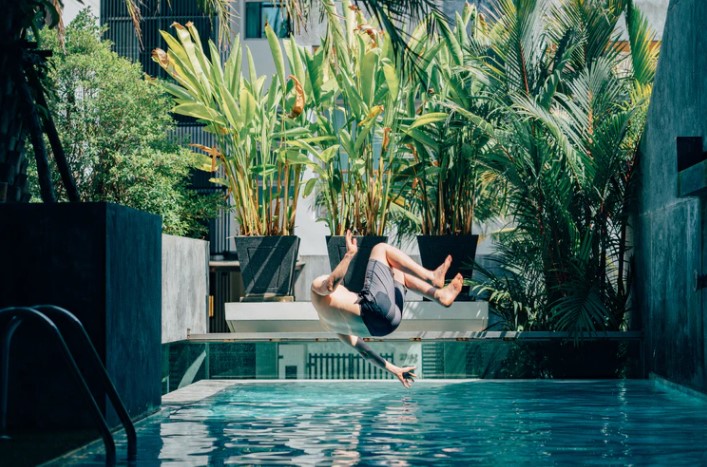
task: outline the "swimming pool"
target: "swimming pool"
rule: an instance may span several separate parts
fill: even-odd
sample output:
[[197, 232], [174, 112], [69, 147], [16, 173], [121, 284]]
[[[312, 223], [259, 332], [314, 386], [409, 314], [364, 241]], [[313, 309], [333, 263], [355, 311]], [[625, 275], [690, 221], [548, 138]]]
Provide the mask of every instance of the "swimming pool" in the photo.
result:
[[[647, 464], [696, 465], [707, 464], [707, 399], [686, 395], [649, 380], [560, 381], [556, 380], [418, 382], [408, 391], [395, 382], [291, 382], [235, 384], [209, 398], [181, 406], [174, 406], [138, 423], [138, 465], [209, 465], [236, 464], [337, 465], [506, 464]], [[61, 465], [102, 465], [102, 446], [97, 445], [60, 461]], [[125, 439], [117, 437], [119, 463], [125, 460]]]

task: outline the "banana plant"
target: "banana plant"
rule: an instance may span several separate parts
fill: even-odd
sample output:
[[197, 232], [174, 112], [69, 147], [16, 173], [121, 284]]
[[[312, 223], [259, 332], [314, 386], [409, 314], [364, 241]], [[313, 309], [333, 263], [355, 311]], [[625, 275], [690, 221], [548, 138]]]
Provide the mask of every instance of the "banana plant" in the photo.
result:
[[221, 63], [219, 50], [211, 40], [208, 44], [209, 56], [205, 53], [197, 29], [189, 22], [185, 26], [174, 24], [175, 34], [161, 33], [168, 46], [168, 51], [156, 49], [152, 56], [175, 82], [164, 81], [160, 83], [175, 100], [174, 113], [194, 118], [204, 123], [206, 130], [215, 136], [217, 143], [215, 147], [196, 146], [206, 153], [203, 169], [213, 172], [220, 168], [220, 175], [210, 179], [215, 183], [225, 186], [232, 197], [236, 219], [242, 235], [293, 235], [295, 216], [305, 167], [309, 161], [303, 149], [290, 143], [294, 140], [307, 137], [307, 127], [301, 125], [307, 120], [302, 111], [304, 104], [304, 89], [301, 82], [294, 76], [285, 77], [283, 53], [280, 44], [272, 29], [267, 27], [266, 32], [277, 70], [268, 87], [266, 77], [257, 74], [251, 52], [246, 47], [247, 77], [241, 69], [242, 49], [237, 36], [227, 60]]
[[404, 130], [406, 141], [413, 149], [414, 163], [406, 172], [414, 181], [407, 201], [412, 211], [419, 215], [419, 224], [414, 226], [415, 231], [426, 235], [471, 234], [474, 221], [483, 222], [501, 211], [503, 197], [498, 178], [484, 164], [486, 154], [492, 150], [490, 138], [473, 125], [469, 125], [459, 109], [485, 115], [488, 107], [483, 95], [484, 77], [465, 68], [468, 63], [473, 43], [482, 39], [485, 33], [485, 22], [474, 6], [467, 4], [456, 16], [453, 28], [443, 21], [438, 22], [439, 33], [434, 33], [427, 28], [427, 21], [413, 32], [411, 42], [422, 62], [428, 64], [420, 74], [413, 91], [409, 95], [414, 97], [408, 107], [408, 125]]
[[328, 21], [328, 34], [323, 47], [323, 70], [329, 78], [327, 89], [334, 90], [333, 104], [318, 115], [317, 135], [328, 144], [312, 152], [321, 162], [317, 187], [319, 201], [326, 209], [325, 221], [333, 235], [343, 235], [348, 228], [362, 235], [384, 235], [389, 224], [391, 210], [401, 203], [401, 184], [406, 184], [401, 174], [410, 161], [400, 155], [400, 140], [401, 110], [405, 95], [399, 70], [396, 66], [390, 39], [373, 26], [360, 10], [347, 1], [343, 1], [340, 15], [332, 1], [324, 1], [323, 5]]

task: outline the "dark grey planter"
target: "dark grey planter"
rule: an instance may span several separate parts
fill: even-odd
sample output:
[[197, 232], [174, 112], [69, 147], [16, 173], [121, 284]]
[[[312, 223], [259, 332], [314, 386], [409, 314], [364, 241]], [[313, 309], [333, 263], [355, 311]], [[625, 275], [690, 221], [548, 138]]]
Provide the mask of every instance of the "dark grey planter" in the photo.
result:
[[295, 268], [300, 242], [299, 236], [238, 236], [235, 240], [244, 286], [244, 300], [265, 300], [292, 296], [295, 274]]
[[[457, 273], [461, 273], [466, 280], [472, 278], [473, 266], [478, 240], [478, 235], [442, 235], [438, 236], [424, 235], [419, 235], [417, 239], [420, 252], [421, 262], [425, 268], [434, 270], [443, 262], [448, 255], [452, 254], [453, 260], [450, 268], [447, 272], [445, 279], [448, 280], [452, 279]], [[459, 301], [467, 301], [471, 300], [469, 293], [469, 287], [465, 286], [457, 299]]]
[[[352, 261], [342, 283], [350, 290], [357, 293], [362, 289], [365, 276], [366, 267], [372, 250], [374, 246], [387, 241], [387, 236], [356, 236], [358, 247], [358, 252]], [[326, 236], [326, 241], [330, 264], [332, 270], [337, 266], [346, 253], [346, 244], [344, 236]]]

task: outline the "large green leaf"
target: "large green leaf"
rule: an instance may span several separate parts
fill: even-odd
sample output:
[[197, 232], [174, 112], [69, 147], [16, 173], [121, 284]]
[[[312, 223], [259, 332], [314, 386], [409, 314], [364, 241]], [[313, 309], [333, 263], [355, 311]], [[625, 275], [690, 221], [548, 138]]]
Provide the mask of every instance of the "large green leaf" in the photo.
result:
[[[369, 108], [375, 104], [374, 99], [379, 83], [377, 81], [378, 69], [380, 58], [378, 49], [371, 49], [363, 54], [360, 73], [360, 95], [361, 99], [366, 105]], [[362, 39], [360, 46], [366, 49]]]
[[285, 72], [285, 63], [279, 39], [272, 29], [270, 25], [266, 23], [265, 30], [267, 39], [275, 65], [276, 73], [281, 83], [287, 83]]
[[406, 129], [404, 132], [414, 140], [427, 146], [434, 149], [438, 149], [439, 143], [433, 136], [426, 132], [419, 129]]
[[188, 29], [177, 23], [173, 23], [178, 38], [183, 48], [185, 54], [191, 66], [191, 70], [201, 91], [203, 96], [206, 97], [211, 95], [211, 87], [207, 76], [208, 72], [204, 67], [203, 51], [192, 41], [192, 35]]
[[460, 43], [445, 21], [439, 21], [438, 24], [441, 33], [447, 46], [447, 50], [451, 56], [453, 65], [458, 66], [462, 65], [464, 61], [463, 52]]
[[173, 112], [177, 114], [216, 123], [220, 125], [225, 125], [226, 123], [222, 116], [213, 109], [199, 103], [185, 103], [177, 105], [173, 108]]
[[236, 36], [232, 45], [231, 51], [224, 65], [224, 80], [228, 89], [233, 96], [240, 91], [240, 87], [242, 59], [242, 48], [238, 36]]
[[436, 123], [446, 121], [449, 117], [448, 113], [438, 112], [432, 112], [430, 113], [424, 114], [416, 117], [413, 122], [409, 127], [409, 129], [413, 129], [433, 123]]
[[400, 82], [397, 69], [394, 64], [388, 63], [383, 63], [383, 69], [389, 91], [392, 96], [397, 97], [399, 90]]

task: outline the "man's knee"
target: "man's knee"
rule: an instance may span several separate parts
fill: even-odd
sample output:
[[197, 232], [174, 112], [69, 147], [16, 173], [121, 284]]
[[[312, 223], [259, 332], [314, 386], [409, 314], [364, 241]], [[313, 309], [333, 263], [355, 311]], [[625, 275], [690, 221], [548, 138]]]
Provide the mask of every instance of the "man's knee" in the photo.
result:
[[400, 283], [402, 284], [406, 284], [405, 275], [401, 270], [393, 268], [392, 270], [393, 272], [393, 276], [395, 281]]
[[373, 259], [377, 259], [379, 260], [384, 259], [387, 257], [387, 253], [388, 245], [385, 243], [378, 243], [372, 248], [370, 257]]

